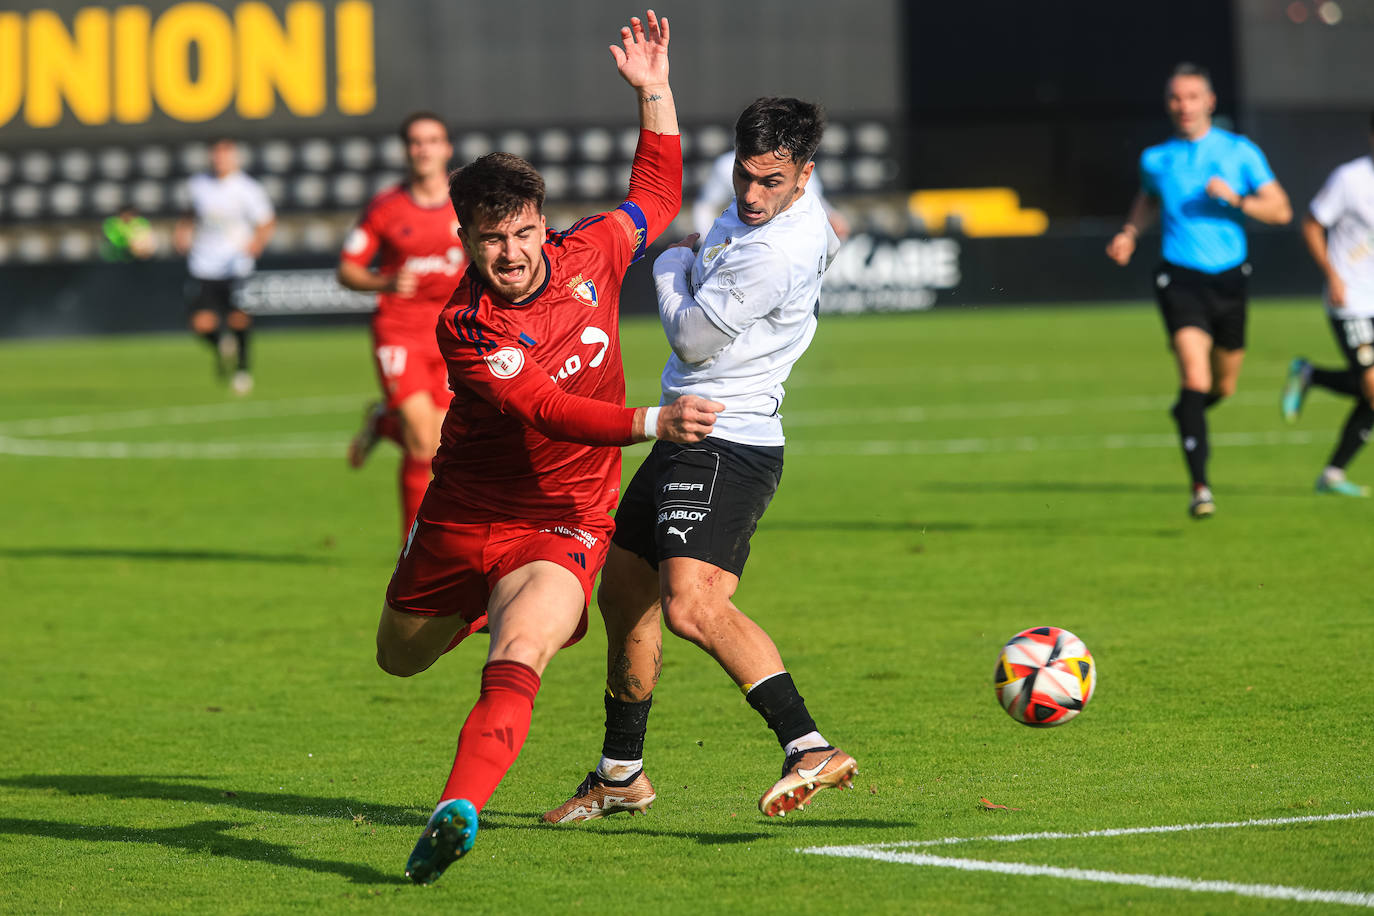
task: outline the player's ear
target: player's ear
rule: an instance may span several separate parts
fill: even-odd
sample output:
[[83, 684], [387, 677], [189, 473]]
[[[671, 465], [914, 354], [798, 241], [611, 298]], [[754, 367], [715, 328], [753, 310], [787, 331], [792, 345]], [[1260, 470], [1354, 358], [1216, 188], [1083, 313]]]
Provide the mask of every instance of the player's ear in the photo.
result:
[[800, 189], [805, 189], [814, 170], [815, 164], [813, 159], [806, 163], [800, 171], [797, 184]]

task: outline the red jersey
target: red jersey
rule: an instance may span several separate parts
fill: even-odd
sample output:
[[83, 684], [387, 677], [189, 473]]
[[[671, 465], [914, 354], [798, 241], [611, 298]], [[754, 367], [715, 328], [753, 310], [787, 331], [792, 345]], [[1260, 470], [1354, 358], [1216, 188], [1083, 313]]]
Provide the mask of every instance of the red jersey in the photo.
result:
[[620, 446], [631, 443], [634, 410], [624, 407], [625, 389], [619, 337], [619, 296], [625, 270], [676, 215], [681, 203], [681, 150], [679, 138], [642, 131], [626, 202], [618, 209], [583, 219], [567, 232], [550, 232], [542, 248], [546, 271], [542, 285], [520, 302], [509, 302], [489, 288], [475, 269], [469, 268], [440, 317], [436, 334], [454, 395], [445, 419], [426, 506], [444, 504], [448, 520], [471, 523], [508, 518], [547, 521], [604, 520], [616, 503], [620, 480]]
[[384, 291], [378, 294], [378, 319], [421, 325], [426, 333], [432, 328], [434, 319], [455, 288], [467, 264], [467, 259], [457, 234], [458, 224], [450, 201], [431, 207], [420, 206], [411, 195], [405, 183], [378, 193], [371, 201], [345, 243], [342, 254], [344, 260], [368, 267], [380, 251], [380, 272], [395, 275], [403, 266], [417, 275], [418, 283], [415, 293], [408, 298]]

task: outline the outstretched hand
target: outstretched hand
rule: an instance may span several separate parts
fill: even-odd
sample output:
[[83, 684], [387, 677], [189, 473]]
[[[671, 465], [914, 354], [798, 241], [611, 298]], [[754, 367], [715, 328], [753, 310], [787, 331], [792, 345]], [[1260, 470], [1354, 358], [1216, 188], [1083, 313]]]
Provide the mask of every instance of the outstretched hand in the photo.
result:
[[668, 49], [669, 41], [669, 23], [666, 17], [660, 19], [653, 10], [648, 10], [644, 21], [632, 16], [629, 26], [620, 28], [621, 46], [611, 45], [610, 50], [621, 76], [635, 89], [667, 84], [669, 73]]

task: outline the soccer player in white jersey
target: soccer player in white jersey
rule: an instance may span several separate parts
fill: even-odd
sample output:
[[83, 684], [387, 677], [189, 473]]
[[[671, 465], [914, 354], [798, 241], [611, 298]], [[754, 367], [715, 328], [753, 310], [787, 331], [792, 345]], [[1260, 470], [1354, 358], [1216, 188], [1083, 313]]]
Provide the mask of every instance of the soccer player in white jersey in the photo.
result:
[[852, 785], [856, 761], [822, 737], [769, 635], [732, 603], [756, 526], [781, 481], [784, 438], [780, 415], [786, 377], [815, 334], [822, 276], [840, 244], [809, 184], [825, 120], [819, 106], [791, 98], [761, 98], [749, 106], [737, 121], [733, 179], [736, 198], [697, 246], [695, 234], [664, 252], [653, 266], [660, 314], [672, 351], [662, 374], [662, 405], [690, 392], [725, 404], [711, 436], [692, 446], [658, 442], [623, 494], [598, 598], [608, 635], [606, 729], [601, 760], [568, 801], [543, 816], [547, 822], [566, 823], [646, 809], [657, 797], [643, 769], [642, 753], [653, 689], [661, 672], [661, 618], [673, 633], [694, 643], [714, 657], [777, 736], [785, 757], [781, 778], [759, 799], [764, 816], [777, 816], [802, 807], [819, 789]]
[[[692, 210], [693, 227], [700, 237], [707, 235], [718, 216], [722, 215], [722, 208], [732, 203], [734, 195], [733, 180], [735, 155], [732, 149], [715, 158], [706, 180], [700, 188]], [[833, 207], [827, 199], [819, 172], [814, 171], [807, 185], [807, 193], [815, 196], [825, 210], [832, 228], [843, 242], [850, 235], [850, 225], [843, 213]]]
[[[187, 256], [190, 279], [187, 289], [191, 329], [210, 344], [222, 374], [231, 359], [237, 364], [230, 383], [236, 394], [248, 394], [253, 383], [249, 368], [249, 332], [252, 319], [234, 303], [235, 287], [252, 272], [276, 225], [273, 204], [260, 184], [240, 170], [236, 143], [230, 138], [217, 138], [210, 143], [211, 174], [196, 174], [186, 183], [192, 211], [176, 223], [173, 242], [180, 253]], [[225, 326], [234, 336], [225, 334]]]
[[[1311, 202], [1301, 230], [1312, 257], [1327, 278], [1324, 300], [1334, 336], [1347, 361], [1347, 369], [1320, 368], [1300, 357], [1292, 361], [1281, 401], [1282, 416], [1290, 423], [1298, 419], [1308, 388], [1313, 384], [1354, 399], [1356, 403], [1346, 421], [1336, 447], [1316, 483], [1316, 492], [1368, 498], [1370, 488], [1352, 483], [1346, 477], [1345, 468], [1368, 439], [1374, 424], [1374, 157], [1368, 154], [1337, 167]], [[1370, 142], [1374, 150], [1374, 114], [1370, 114]]]

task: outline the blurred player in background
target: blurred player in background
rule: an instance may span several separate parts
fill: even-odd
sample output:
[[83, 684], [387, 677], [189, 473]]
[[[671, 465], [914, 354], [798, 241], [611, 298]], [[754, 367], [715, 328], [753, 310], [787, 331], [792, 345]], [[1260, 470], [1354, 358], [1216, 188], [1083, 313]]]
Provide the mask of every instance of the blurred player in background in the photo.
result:
[[[437, 319], [468, 263], [457, 234], [458, 224], [448, 194], [448, 163], [454, 154], [448, 130], [438, 114], [417, 111], [402, 122], [399, 132], [404, 143], [409, 175], [404, 182], [375, 196], [346, 240], [338, 268], [338, 281], [349, 289], [379, 293], [371, 324], [374, 361], [385, 400], [367, 408], [362, 428], [349, 445], [349, 465], [360, 468], [379, 439], [388, 437], [403, 448], [400, 475], [402, 537], [409, 530], [430, 478], [432, 460], [439, 443], [440, 430], [450, 399], [446, 367], [434, 336]], [[375, 271], [369, 266], [378, 257], [379, 265]]]
[[627, 199], [619, 208], [582, 219], [566, 232], [548, 232], [543, 214], [544, 180], [525, 160], [493, 152], [456, 172], [449, 185], [462, 239], [472, 263], [438, 321], [438, 336], [454, 391], [434, 464], [435, 473], [388, 587], [377, 636], [377, 661], [386, 672], [403, 677], [419, 673], [485, 623], [491, 634], [479, 697], [461, 730], [451, 774], [405, 869], [416, 883], [429, 883], [473, 846], [480, 812], [518, 755], [528, 733], [542, 673], [557, 650], [583, 636], [593, 580], [604, 561], [620, 479], [620, 446], [658, 435], [689, 443], [708, 434], [720, 404], [689, 396], [662, 408], [627, 408], [618, 331], [619, 294], [625, 270], [681, 209], [681, 144], [668, 74], [669, 26], [649, 11], [644, 22], [635, 17], [611, 51], [621, 75], [636, 92], [641, 129]]
[[252, 273], [256, 261], [269, 242], [276, 225], [274, 208], [263, 186], [240, 170], [237, 144], [231, 138], [215, 138], [210, 145], [211, 173], [192, 176], [186, 185], [192, 211], [176, 223], [173, 242], [179, 253], [187, 256], [191, 280], [188, 286], [191, 328], [208, 342], [214, 352], [218, 371], [226, 375], [229, 362], [235, 365], [230, 386], [240, 396], [249, 393], [253, 386], [249, 356], [251, 317], [233, 302], [237, 283]]
[[[1374, 425], [1374, 158], [1367, 154], [1336, 168], [1312, 201], [1301, 228], [1311, 256], [1326, 276], [1325, 303], [1330, 325], [1348, 366], [1344, 369], [1320, 368], [1300, 357], [1291, 364], [1281, 403], [1284, 419], [1296, 422], [1310, 384], [1353, 398], [1356, 402], [1344, 425], [1337, 445], [1316, 483], [1316, 492], [1368, 498], [1370, 488], [1352, 483], [1346, 478], [1345, 469], [1367, 440]], [[1370, 114], [1370, 142], [1374, 149], [1374, 114]]]
[[601, 759], [567, 802], [543, 816], [552, 823], [583, 821], [619, 811], [643, 811], [657, 796], [643, 769], [642, 750], [662, 653], [661, 618], [673, 633], [696, 644], [717, 660], [776, 736], [785, 756], [781, 778], [759, 799], [761, 813], [773, 817], [803, 807], [817, 790], [851, 783], [856, 760], [823, 739], [769, 635], [731, 602], [749, 553], [749, 542], [782, 477], [784, 436], [780, 413], [784, 381], [815, 335], [821, 278], [841, 245], [809, 183], [825, 122], [818, 106], [792, 98], [761, 98], [737, 119], [733, 174], [734, 202], [715, 222], [694, 254], [695, 235], [663, 252], [654, 265], [660, 317], [673, 352], [662, 373], [663, 404], [689, 392], [726, 404], [710, 438], [690, 447], [659, 441], [629, 484], [616, 515], [616, 527], [598, 599], [608, 634], [606, 726]]
[[146, 260], [156, 253], [157, 244], [155, 236], [147, 219], [140, 215], [134, 206], [125, 206], [116, 214], [103, 221], [100, 251], [102, 259], [112, 262], [129, 262]]
[[1128, 219], [1106, 248], [1109, 257], [1123, 267], [1131, 260], [1140, 234], [1158, 218], [1163, 222], [1162, 263], [1155, 272], [1156, 295], [1179, 369], [1180, 392], [1172, 411], [1191, 479], [1190, 515], [1199, 519], [1211, 516], [1216, 508], [1207, 473], [1209, 450], [1206, 410], [1234, 392], [1244, 356], [1248, 276], [1245, 216], [1276, 226], [1291, 221], [1289, 197], [1275, 178], [1262, 152], [1248, 139], [1212, 125], [1216, 99], [1207, 71], [1192, 64], [1179, 64], [1166, 86], [1166, 106], [1176, 133], [1170, 140], [1145, 150], [1140, 157], [1141, 188], [1132, 205]]
[[[722, 214], [722, 209], [733, 202], [734, 194], [733, 180], [735, 157], [734, 149], [720, 155], [714, 160], [708, 177], [699, 190], [692, 212], [694, 230], [700, 238], [704, 238], [709, 232], [716, 219]], [[844, 215], [832, 207], [825, 195], [819, 171], [813, 171], [807, 187], [807, 193], [814, 196], [822, 205], [832, 228], [842, 242], [850, 235], [850, 224]]]

